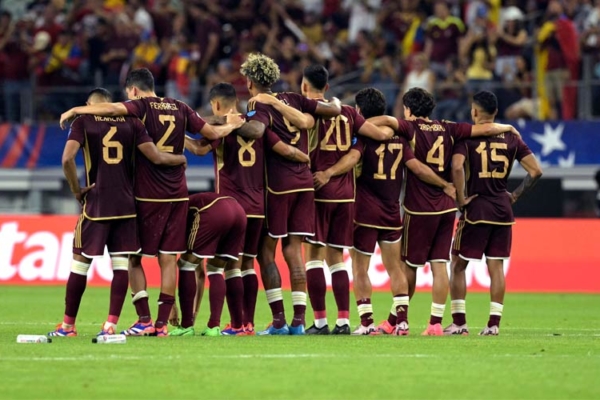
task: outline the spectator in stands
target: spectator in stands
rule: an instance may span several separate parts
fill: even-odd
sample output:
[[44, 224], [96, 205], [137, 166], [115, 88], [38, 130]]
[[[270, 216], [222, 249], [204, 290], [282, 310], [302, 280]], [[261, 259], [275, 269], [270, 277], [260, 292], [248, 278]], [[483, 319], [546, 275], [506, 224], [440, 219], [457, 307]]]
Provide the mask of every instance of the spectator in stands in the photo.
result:
[[349, 11], [350, 17], [348, 31], [348, 39], [350, 43], [353, 43], [357, 38], [359, 31], [365, 31], [372, 32], [376, 30], [377, 26], [377, 14], [382, 4], [382, 0], [343, 0], [343, 8]]
[[531, 74], [531, 69], [528, 61], [524, 56], [519, 56], [516, 61], [517, 69], [514, 80], [507, 82], [507, 88], [511, 89], [517, 94], [514, 96], [517, 100], [508, 106], [505, 112], [505, 117], [510, 120], [523, 119], [534, 119], [539, 115], [540, 107], [540, 99], [532, 97], [532, 90], [533, 78]]
[[25, 95], [25, 98], [30, 98], [32, 93], [26, 94], [31, 88], [31, 83], [29, 77], [28, 68], [30, 47], [29, 43], [30, 37], [22, 25], [14, 22], [10, 13], [5, 11], [0, 14], [0, 75], [3, 82], [4, 119], [10, 122], [20, 122], [22, 119], [21, 100], [21, 96]]
[[422, 50], [423, 43], [416, 41], [421, 29], [422, 21], [419, 14], [416, 11], [416, 4], [408, 0], [401, 0], [400, 2], [392, 1], [385, 3], [384, 7], [379, 14], [378, 19], [379, 25], [383, 28], [386, 39], [393, 40], [398, 48], [403, 61], [405, 61], [413, 54]]
[[506, 9], [503, 13], [502, 23], [498, 25], [496, 33], [497, 40], [496, 41], [497, 56], [495, 66], [496, 75], [502, 77], [504, 81], [512, 81], [516, 74], [517, 70], [517, 58], [523, 54], [528, 35], [522, 24], [524, 16], [519, 8], [512, 6]]
[[446, 62], [449, 58], [458, 54], [459, 41], [465, 31], [465, 27], [462, 21], [458, 18], [451, 15], [446, 1], [437, 0], [434, 6], [434, 10], [435, 16], [429, 19], [427, 23], [425, 47], [424, 51], [430, 61], [430, 67], [441, 79], [445, 78], [448, 72], [446, 69]]
[[424, 53], [419, 53], [412, 57], [410, 64], [410, 71], [406, 76], [398, 95], [395, 100], [394, 112], [394, 116], [402, 119], [403, 113], [403, 108], [402, 97], [410, 88], [421, 88], [426, 90], [431, 93], [434, 93], [434, 87], [436, 79], [434, 71], [429, 68], [427, 58]]
[[434, 118], [438, 120], [467, 121], [469, 116], [470, 108], [467, 101], [465, 89], [467, 80], [466, 75], [467, 61], [462, 66], [457, 55], [448, 60], [446, 68], [449, 72], [446, 78], [442, 81], [436, 84], [437, 94], [438, 95], [437, 104], [434, 110]]
[[199, 61], [201, 57], [198, 44], [189, 42], [187, 38], [184, 34], [180, 34], [172, 44], [169, 55], [164, 55], [169, 59], [168, 66], [166, 88], [166, 93], [167, 97], [175, 98], [180, 100], [191, 106], [195, 105], [195, 97], [198, 86], [198, 77], [196, 69]]
[[198, 77], [203, 77], [210, 66], [217, 61], [216, 58], [219, 42], [219, 36], [221, 32], [221, 27], [218, 21], [209, 11], [207, 5], [203, 2], [194, 2], [188, 8], [189, 14], [193, 21], [194, 26], [195, 40], [199, 47], [200, 59], [197, 70]]

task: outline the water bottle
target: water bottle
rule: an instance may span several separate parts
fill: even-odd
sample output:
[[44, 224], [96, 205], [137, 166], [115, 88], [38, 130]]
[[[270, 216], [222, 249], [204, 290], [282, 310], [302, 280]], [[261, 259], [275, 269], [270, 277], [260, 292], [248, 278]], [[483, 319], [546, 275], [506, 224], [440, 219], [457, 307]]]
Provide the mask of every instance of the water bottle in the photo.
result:
[[126, 335], [120, 334], [117, 334], [113, 335], [101, 335], [97, 337], [92, 339], [92, 343], [103, 344], [122, 344], [126, 343], [126, 339], [127, 339]]
[[17, 336], [17, 343], [52, 343], [52, 339], [47, 337], [43, 335], [24, 335], [22, 334]]

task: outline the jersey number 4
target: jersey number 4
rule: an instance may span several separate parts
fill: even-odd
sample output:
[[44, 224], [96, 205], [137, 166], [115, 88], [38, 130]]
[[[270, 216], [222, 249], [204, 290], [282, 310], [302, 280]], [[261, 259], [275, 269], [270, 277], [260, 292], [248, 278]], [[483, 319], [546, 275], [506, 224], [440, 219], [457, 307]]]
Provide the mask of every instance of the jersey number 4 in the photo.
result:
[[444, 149], [443, 144], [444, 136], [438, 136], [432, 147], [427, 154], [426, 162], [430, 164], [436, 165], [439, 172], [444, 172]]
[[506, 177], [508, 171], [509, 161], [505, 155], [497, 154], [497, 150], [507, 150], [507, 143], [490, 143], [491, 155], [491, 161], [494, 162], [503, 163], [503, 168], [499, 171], [495, 168], [490, 173], [488, 158], [487, 143], [482, 141], [475, 151], [481, 156], [482, 171], [478, 173], [479, 178], [502, 178]]
[[389, 179], [394, 180], [395, 180], [397, 175], [397, 171], [403, 155], [403, 145], [399, 143], [390, 143], [388, 144], [381, 144], [375, 152], [379, 156], [378, 165], [378, 172], [374, 174], [374, 179], [380, 180], [384, 180], [388, 179], [388, 177], [384, 169], [385, 164], [386, 148], [387, 146], [387, 151], [393, 155], [395, 151], [399, 151], [398, 152], [390, 170], [390, 175]]

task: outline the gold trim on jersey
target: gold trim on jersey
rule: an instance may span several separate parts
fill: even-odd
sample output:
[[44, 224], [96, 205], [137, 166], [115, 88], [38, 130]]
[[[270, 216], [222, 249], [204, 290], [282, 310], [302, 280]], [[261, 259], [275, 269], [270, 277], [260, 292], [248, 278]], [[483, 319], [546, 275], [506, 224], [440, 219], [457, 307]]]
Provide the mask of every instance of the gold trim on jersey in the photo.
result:
[[455, 212], [459, 210], [456, 207], [442, 211], [436, 212], [415, 212], [408, 210], [404, 204], [403, 207], [406, 213], [414, 215], [440, 215], [452, 212]]
[[86, 130], [84, 128], [84, 147], [83, 151], [84, 155], [84, 165], [86, 173], [86, 183], [89, 187], [90, 184], [91, 186], [89, 174], [92, 167], [91, 155], [90, 154], [89, 143]]
[[215, 188], [217, 193], [221, 192], [220, 191], [220, 173], [222, 169], [223, 169], [225, 164], [224, 157], [224, 140], [222, 140], [215, 150], [217, 172], [216, 170], [216, 186]]
[[408, 239], [409, 227], [411, 216], [410, 214], [406, 214], [404, 218], [404, 228], [405, 228], [403, 232], [401, 246], [401, 255], [405, 257], [408, 255]]
[[392, 230], [396, 231], [404, 229], [403, 228], [403, 226], [397, 227], [387, 227], [375, 225], [361, 223], [354, 220], [354, 224], [360, 226], [377, 229], [388, 230]]
[[265, 215], [259, 215], [247, 214], [246, 216], [247, 218], [264, 219], [266, 218]]
[[87, 219], [93, 221], [102, 221], [111, 220], [124, 219], [128, 219], [137, 217], [137, 214], [126, 215], [122, 216], [99, 217], [94, 218], [87, 215], [86, 211], [85, 210], [85, 205], [84, 208], [82, 215]]
[[319, 199], [315, 198], [315, 202], [330, 203], [351, 203], [355, 202], [355, 199], [337, 199], [333, 200], [329, 199]]
[[303, 192], [307, 192], [311, 191], [314, 192], [314, 188], [310, 188], [298, 189], [286, 191], [279, 192], [275, 191], [268, 187], [267, 186], [267, 190], [271, 193], [277, 195], [281, 195], [295, 193]]
[[229, 196], [223, 196], [215, 199], [210, 203], [209, 204], [204, 206], [201, 208], [196, 207], [192, 206], [188, 208], [191, 210], [195, 210], [199, 212], [203, 211], [211, 207], [216, 203], [221, 200], [226, 199], [234, 199], [233, 197]]
[[467, 219], [465, 213], [465, 221], [470, 224], [473, 225], [482, 224], [486, 224], [502, 226], [510, 226], [515, 225], [515, 222], [498, 222], [486, 220], [482, 220], [472, 221]]
[[136, 196], [135, 198], [137, 201], [150, 202], [159, 202], [163, 203], [172, 202], [177, 202], [188, 201], [189, 199], [189, 197], [174, 199], [157, 199], [141, 198]]
[[188, 249], [193, 249], [197, 234], [200, 224], [200, 213], [196, 213], [188, 238]]
[[74, 235], [74, 243], [76, 248], [82, 248], [82, 233], [81, 231], [82, 227], [82, 223], [84, 218], [83, 214], [81, 214], [78, 219], [77, 223], [76, 224]]

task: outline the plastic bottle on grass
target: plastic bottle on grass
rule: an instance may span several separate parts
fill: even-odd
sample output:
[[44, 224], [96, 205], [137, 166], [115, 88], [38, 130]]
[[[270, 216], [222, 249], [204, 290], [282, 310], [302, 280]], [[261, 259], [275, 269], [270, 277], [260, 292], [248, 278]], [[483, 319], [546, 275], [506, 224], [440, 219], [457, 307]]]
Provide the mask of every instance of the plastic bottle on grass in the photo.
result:
[[52, 343], [52, 339], [47, 337], [43, 335], [26, 335], [22, 334], [17, 336], [17, 343]]
[[126, 343], [127, 339], [126, 335], [121, 334], [118, 334], [114, 335], [102, 335], [92, 339], [92, 343], [103, 344], [122, 344]]

